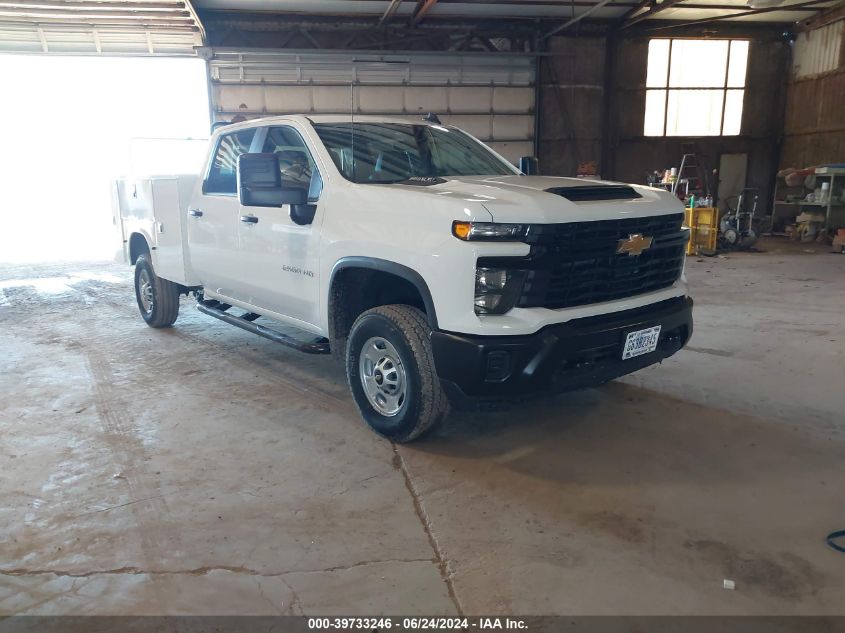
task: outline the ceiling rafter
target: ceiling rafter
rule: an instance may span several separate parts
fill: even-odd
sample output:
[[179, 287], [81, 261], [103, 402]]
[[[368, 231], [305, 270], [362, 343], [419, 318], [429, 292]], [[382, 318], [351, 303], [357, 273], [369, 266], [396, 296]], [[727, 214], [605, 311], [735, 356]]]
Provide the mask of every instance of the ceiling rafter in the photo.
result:
[[620, 20], [623, 23], [629, 19], [643, 10], [656, 5], [656, 0], [641, 0], [636, 6], [632, 8], [624, 14]]
[[683, 2], [685, 0], [664, 0], [661, 3], [652, 5], [645, 11], [632, 16], [624, 20], [619, 28], [626, 28], [644, 20], [652, 18], [657, 14], [665, 10], [673, 7]]
[[201, 37], [201, 41], [203, 45], [207, 42], [207, 35], [203, 24], [191, 0], [184, 0], [185, 7], [193, 19], [199, 32]]
[[573, 17], [562, 25], [561, 25], [546, 33], [544, 37], [549, 37], [579, 22], [596, 11], [611, 3], [614, 0], [601, 0], [581, 13]]
[[[782, 10], [782, 7], [764, 7], [766, 8], [752, 9], [724, 15], [681, 22], [674, 22], [670, 24], [647, 27], [649, 31], [663, 30], [697, 25], [729, 20], [733, 18], [757, 15]], [[801, 2], [790, 6], [802, 9], [807, 9], [814, 8], [828, 0], [810, 0], [805, 2]]]
[[438, 0], [419, 0], [416, 10], [411, 20], [411, 24], [415, 25], [419, 24], [436, 4], [437, 4]]
[[378, 24], [381, 26], [391, 18], [396, 12], [403, 0], [392, 0], [381, 17]]

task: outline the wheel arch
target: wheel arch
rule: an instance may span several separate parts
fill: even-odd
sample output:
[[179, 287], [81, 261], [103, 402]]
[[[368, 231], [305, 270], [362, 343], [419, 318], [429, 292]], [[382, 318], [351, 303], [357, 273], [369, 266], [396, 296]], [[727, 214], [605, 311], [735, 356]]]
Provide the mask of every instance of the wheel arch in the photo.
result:
[[152, 255], [154, 248], [151, 241], [147, 235], [140, 231], [134, 231], [130, 236], [128, 243], [128, 248], [129, 264], [134, 265], [141, 254], [149, 254], [152, 258]]
[[429, 326], [432, 330], [437, 329], [437, 317], [433, 299], [428, 285], [418, 272], [404, 265], [392, 261], [362, 256], [350, 256], [338, 260], [332, 268], [329, 280], [327, 299], [327, 317], [329, 336], [333, 353], [339, 359], [345, 352], [345, 342], [352, 325], [359, 314], [377, 305], [406, 304], [420, 308], [424, 313]]
[[350, 256], [339, 259], [334, 265], [331, 272], [329, 286], [329, 296], [331, 297], [338, 275], [341, 271], [353, 268], [370, 270], [390, 274], [405, 280], [414, 286], [422, 299], [427, 319], [432, 329], [437, 329], [437, 320], [434, 302], [429, 288], [423, 277], [414, 269], [392, 261], [364, 256]]

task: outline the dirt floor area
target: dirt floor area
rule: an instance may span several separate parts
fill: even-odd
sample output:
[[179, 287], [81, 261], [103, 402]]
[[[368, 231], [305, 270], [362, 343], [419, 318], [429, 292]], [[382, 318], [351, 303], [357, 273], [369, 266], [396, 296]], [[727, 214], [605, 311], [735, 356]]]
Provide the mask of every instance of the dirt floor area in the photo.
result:
[[450, 614], [845, 614], [845, 556], [825, 546], [824, 535], [845, 525], [845, 256], [771, 240], [763, 252], [688, 259], [687, 273], [695, 303], [696, 332], [688, 348], [662, 364], [605, 386], [492, 413], [460, 413], [426, 440], [396, 447], [369, 432], [354, 410], [341, 368], [329, 358], [303, 355], [197, 313], [186, 298], [174, 329], [147, 329], [136, 311], [128, 266], [108, 263], [0, 267], [0, 614]]

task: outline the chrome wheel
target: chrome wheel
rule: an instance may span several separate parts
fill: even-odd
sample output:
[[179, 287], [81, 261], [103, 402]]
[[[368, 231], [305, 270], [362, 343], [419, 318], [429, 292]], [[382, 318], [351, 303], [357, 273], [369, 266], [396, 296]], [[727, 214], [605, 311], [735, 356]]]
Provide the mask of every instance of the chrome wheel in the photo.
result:
[[397, 415], [401, 410], [405, 402], [407, 381], [404, 367], [397, 351], [393, 345], [385, 339], [380, 337], [372, 337], [366, 341], [361, 350], [359, 361], [359, 373], [366, 397], [375, 410], [385, 416], [391, 417]]
[[145, 269], [140, 272], [139, 278], [140, 298], [143, 309], [148, 314], [152, 313], [154, 306], [154, 301], [152, 283], [150, 276], [147, 270]]

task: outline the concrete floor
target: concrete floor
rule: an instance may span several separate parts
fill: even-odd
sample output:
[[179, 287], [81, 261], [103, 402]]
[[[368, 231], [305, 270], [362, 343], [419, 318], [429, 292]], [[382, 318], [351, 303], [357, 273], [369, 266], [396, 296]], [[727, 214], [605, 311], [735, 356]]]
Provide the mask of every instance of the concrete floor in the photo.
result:
[[[201, 315], [185, 300], [175, 328], [156, 332], [143, 325], [133, 301], [129, 269], [117, 263], [0, 267], [0, 597], [0, 614], [370, 614], [382, 613], [655, 614], [845, 614], [845, 556], [825, 547], [824, 535], [845, 526], [845, 313], [845, 257], [772, 241], [767, 252], [688, 261], [697, 330], [689, 348], [663, 364], [604, 387], [540, 401], [505, 412], [455, 415], [438, 433], [415, 445], [396, 447], [374, 435], [358, 420], [340, 367], [328, 358], [300, 354]], [[721, 588], [725, 578], [736, 581], [735, 591]]]

